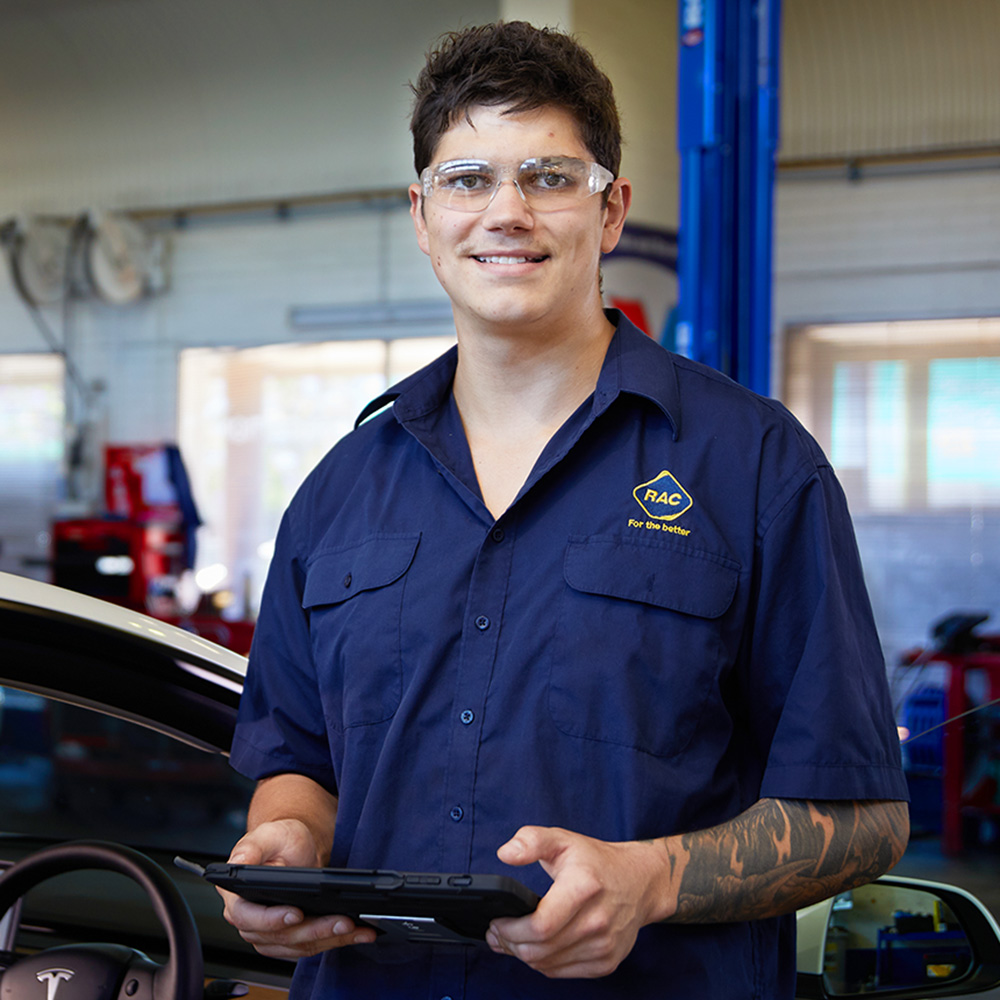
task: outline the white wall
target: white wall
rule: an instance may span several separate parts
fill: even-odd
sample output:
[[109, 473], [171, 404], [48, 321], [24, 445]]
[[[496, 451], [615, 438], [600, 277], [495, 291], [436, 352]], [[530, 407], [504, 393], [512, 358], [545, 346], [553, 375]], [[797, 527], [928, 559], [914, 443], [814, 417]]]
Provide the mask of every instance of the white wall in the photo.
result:
[[993, 0], [892, 0], [782, 0], [782, 160], [795, 160], [963, 148], [996, 149], [1000, 119], [1000, 63], [995, 52], [1000, 29], [1000, 6]]
[[[774, 369], [773, 392], [782, 395], [782, 344], [789, 327], [799, 324], [877, 320], [1000, 316], [1000, 174], [992, 170], [868, 178], [856, 183], [841, 179], [806, 179], [801, 175], [783, 176], [777, 187]], [[955, 610], [984, 610], [1000, 618], [1000, 515], [995, 508], [969, 508], [908, 514], [856, 514], [854, 519], [880, 634], [890, 665], [902, 651], [927, 642], [929, 625]]]
[[780, 395], [782, 375], [782, 340], [787, 327], [798, 323], [917, 318], [1000, 316], [1000, 176], [995, 169], [884, 176], [849, 182], [845, 177], [817, 179], [794, 173], [780, 176], [776, 191], [773, 390]]
[[630, 218], [637, 222], [660, 227], [676, 228], [679, 217], [679, 160], [677, 154], [676, 103], [678, 13], [676, 0], [615, 0], [576, 0], [574, 7], [574, 29], [614, 84], [622, 119], [623, 137], [622, 174], [633, 182], [633, 203]]
[[496, 0], [437, 0], [424, 4], [404, 4], [394, 0], [368, 0], [364, 3], [303, 0], [82, 0], [74, 4], [26, 4], [20, 16], [4, 15], [0, 30], [0, 146], [4, 151], [0, 176], [0, 216], [23, 211], [75, 213], [91, 206], [135, 208], [394, 186], [410, 182], [412, 170], [407, 126], [410, 96], [407, 84], [419, 70], [426, 49], [441, 31], [497, 17]]

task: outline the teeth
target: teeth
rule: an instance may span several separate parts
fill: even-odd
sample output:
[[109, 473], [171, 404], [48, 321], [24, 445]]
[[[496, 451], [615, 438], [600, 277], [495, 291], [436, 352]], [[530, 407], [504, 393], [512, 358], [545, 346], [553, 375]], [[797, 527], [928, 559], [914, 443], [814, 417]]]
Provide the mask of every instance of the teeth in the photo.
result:
[[517, 264], [526, 263], [530, 261], [537, 261], [542, 258], [528, 257], [492, 256], [488, 257], [477, 257], [476, 259], [482, 262], [493, 264]]

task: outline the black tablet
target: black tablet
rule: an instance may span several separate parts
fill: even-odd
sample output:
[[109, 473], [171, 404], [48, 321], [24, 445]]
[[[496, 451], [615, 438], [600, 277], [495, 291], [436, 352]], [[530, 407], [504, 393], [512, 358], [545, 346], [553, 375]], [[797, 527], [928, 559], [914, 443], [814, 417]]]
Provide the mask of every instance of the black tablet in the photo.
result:
[[[377, 940], [431, 943], [482, 944], [491, 920], [498, 917], [519, 917], [534, 911], [540, 897], [513, 878], [496, 875], [398, 872], [389, 870], [321, 869], [212, 863], [203, 870], [203, 877], [213, 884], [236, 893], [249, 900], [267, 905], [291, 905], [311, 916], [335, 914], [348, 916], [359, 925], [370, 925], [380, 932]], [[182, 867], [199, 868], [188, 863]]]

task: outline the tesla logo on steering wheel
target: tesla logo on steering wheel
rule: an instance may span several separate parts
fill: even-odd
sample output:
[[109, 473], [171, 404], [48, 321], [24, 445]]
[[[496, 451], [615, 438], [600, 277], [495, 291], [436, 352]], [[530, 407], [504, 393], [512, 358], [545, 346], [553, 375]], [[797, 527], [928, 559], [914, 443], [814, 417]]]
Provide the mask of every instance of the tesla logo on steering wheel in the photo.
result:
[[39, 982], [47, 984], [47, 1000], [55, 1000], [56, 994], [60, 983], [64, 981], [68, 981], [73, 978], [74, 972], [68, 969], [54, 968], [37, 973], [36, 977]]

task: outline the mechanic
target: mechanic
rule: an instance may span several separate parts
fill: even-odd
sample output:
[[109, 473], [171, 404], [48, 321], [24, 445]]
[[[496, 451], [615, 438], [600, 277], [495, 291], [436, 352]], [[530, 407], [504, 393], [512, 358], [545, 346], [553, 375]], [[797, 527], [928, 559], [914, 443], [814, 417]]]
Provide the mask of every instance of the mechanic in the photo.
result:
[[235, 862], [512, 874], [544, 897], [533, 915], [494, 920], [485, 947], [373, 945], [373, 930], [342, 917], [306, 918], [288, 906], [262, 907], [227, 894], [226, 918], [264, 954], [298, 959], [293, 998], [787, 998], [795, 991], [794, 910], [877, 877], [900, 859], [908, 834], [906, 791], [881, 654], [844, 497], [820, 448], [782, 406], [665, 350], [601, 302], [600, 260], [618, 241], [631, 201], [630, 181], [619, 177], [620, 128], [611, 85], [579, 43], [562, 33], [509, 21], [446, 35], [418, 77], [411, 125], [419, 182], [409, 189], [416, 238], [452, 302], [458, 346], [375, 401], [305, 481], [283, 518], [258, 620], [231, 761], [259, 783]]

